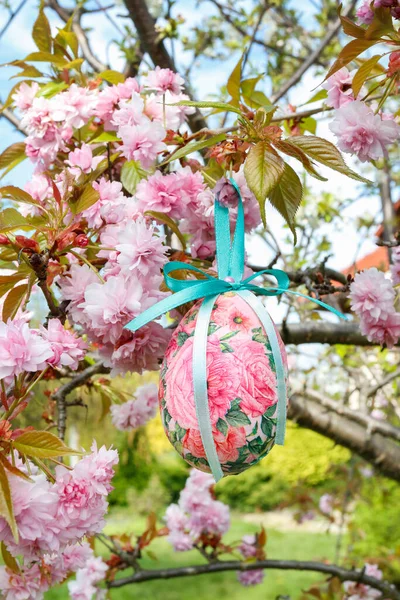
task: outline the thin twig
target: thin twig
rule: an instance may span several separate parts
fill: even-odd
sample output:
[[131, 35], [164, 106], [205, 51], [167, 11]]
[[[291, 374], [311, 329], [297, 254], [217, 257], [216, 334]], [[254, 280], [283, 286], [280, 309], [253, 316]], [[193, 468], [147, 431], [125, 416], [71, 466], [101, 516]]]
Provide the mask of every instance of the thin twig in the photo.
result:
[[15, 10], [11, 12], [8, 20], [0, 31], [0, 40], [3, 35], [4, 35], [8, 28], [11, 24], [14, 19], [27, 2], [27, 0], [22, 0]]
[[[295, 72], [286, 82], [277, 93], [272, 96], [271, 100], [274, 104], [280, 99], [287, 94], [287, 92], [299, 82], [305, 73], [317, 60], [331, 41], [333, 40], [338, 33], [341, 27], [341, 20], [338, 18], [328, 30], [328, 31], [317, 48], [311, 53], [307, 57]], [[358, 0], [352, 0], [348, 8], [344, 11], [343, 16], [348, 16], [352, 11]]]

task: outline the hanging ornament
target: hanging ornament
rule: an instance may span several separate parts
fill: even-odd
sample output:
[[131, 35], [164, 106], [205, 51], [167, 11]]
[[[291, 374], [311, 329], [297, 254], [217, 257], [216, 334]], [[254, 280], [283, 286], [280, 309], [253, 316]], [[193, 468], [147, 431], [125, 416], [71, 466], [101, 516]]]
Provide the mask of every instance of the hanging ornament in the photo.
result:
[[[283, 342], [267, 310], [256, 295], [273, 296], [289, 293], [309, 299], [344, 319], [344, 315], [325, 303], [289, 289], [289, 277], [279, 269], [268, 269], [258, 272], [243, 280], [245, 251], [244, 246], [244, 215], [241, 194], [236, 183], [231, 177], [230, 181], [238, 196], [237, 218], [233, 240], [230, 234], [229, 209], [215, 199], [215, 226], [218, 279], [190, 264], [177, 261], [168, 262], [163, 269], [166, 285], [175, 293], [151, 307], [128, 324], [126, 328], [134, 331], [180, 305], [198, 300], [182, 319], [171, 339], [161, 368], [159, 394], [161, 415], [165, 431], [172, 445], [189, 464], [203, 471], [212, 472], [216, 482], [225, 475], [240, 473], [266, 456], [275, 444], [283, 445], [285, 435], [287, 395], [287, 357]], [[254, 278], [264, 274], [274, 277], [277, 281], [277, 287], [259, 287], [253, 283]], [[176, 279], [170, 274], [179, 270], [200, 274], [202, 279]]]

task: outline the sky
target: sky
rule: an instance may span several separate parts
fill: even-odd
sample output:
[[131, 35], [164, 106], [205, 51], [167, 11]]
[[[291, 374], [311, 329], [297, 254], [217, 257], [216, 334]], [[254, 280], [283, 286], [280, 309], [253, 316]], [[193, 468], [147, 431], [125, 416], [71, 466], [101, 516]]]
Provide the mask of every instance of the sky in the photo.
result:
[[[328, 264], [340, 270], [352, 263], [358, 251], [361, 256], [376, 248], [372, 240], [366, 240], [359, 248], [359, 237], [354, 228], [353, 217], [365, 213], [376, 214], [379, 210], [378, 198], [362, 197], [344, 212], [344, 222], [340, 231], [332, 231], [328, 224], [325, 228], [333, 242], [333, 255]], [[30, 36], [30, 32], [36, 16], [36, 2], [29, 0], [12, 23], [1, 41], [0, 50], [0, 62], [4, 64], [17, 58], [21, 59], [30, 52], [36, 49]], [[110, 62], [114, 69], [121, 69], [124, 63], [115, 44], [105, 42], [115, 39], [119, 35], [114, 26], [102, 14], [84, 16], [83, 25], [91, 27], [90, 38], [94, 53], [104, 62]], [[217, 94], [221, 81], [225, 81], [239, 58], [238, 54], [233, 53], [232, 58], [222, 63], [209, 59], [202, 60], [200, 65], [196, 67], [193, 79], [197, 99], [204, 100], [211, 95]], [[320, 172], [329, 179], [325, 183], [313, 179], [309, 182], [316, 195], [325, 191], [334, 192], [339, 198], [360, 197], [360, 188], [357, 182], [321, 166]], [[206, 15], [212, 14], [216, 9], [210, 3], [204, 2], [197, 6], [195, 0], [178, 0], [175, 11], [185, 18], [187, 26], [194, 25]], [[314, 93], [314, 88], [321, 82], [309, 71], [298, 86], [290, 93], [290, 101], [299, 105], [307, 101]], [[271, 257], [271, 252], [260, 238], [253, 237], [248, 247], [250, 261], [256, 264], [267, 264]], [[0, 119], [0, 147], [1, 151], [13, 142], [21, 140], [22, 136], [4, 119]], [[5, 178], [4, 183], [12, 183], [22, 187], [29, 178], [33, 170], [27, 160]], [[0, 71], [0, 97], [3, 101], [16, 80], [8, 80], [16, 71], [13, 67], [2, 67]], [[283, 221], [273, 208], [269, 207], [267, 211], [268, 222], [279, 240], [286, 238], [287, 229], [283, 230]], [[317, 135], [333, 142], [335, 138], [329, 129], [327, 119], [319, 120]], [[304, 23], [313, 18], [313, 3], [304, 1], [301, 5]], [[53, 30], [63, 25], [53, 11], [47, 11]], [[125, 13], [123, 6], [119, 5], [109, 13], [121, 25], [120, 15]], [[349, 166], [361, 173], [360, 164], [357, 160], [348, 160]], [[0, 30], [7, 19], [6, 12], [0, 8]], [[65, 0], [64, 6], [72, 6], [76, 3]], [[177, 55], [181, 60], [182, 54], [177, 45]], [[14, 7], [19, 4], [19, 0], [11, 0]], [[97, 2], [93, 1], [87, 6], [95, 6]], [[281, 108], [285, 110], [285, 105], [281, 103]], [[107, 0], [102, 0], [104, 6]]]

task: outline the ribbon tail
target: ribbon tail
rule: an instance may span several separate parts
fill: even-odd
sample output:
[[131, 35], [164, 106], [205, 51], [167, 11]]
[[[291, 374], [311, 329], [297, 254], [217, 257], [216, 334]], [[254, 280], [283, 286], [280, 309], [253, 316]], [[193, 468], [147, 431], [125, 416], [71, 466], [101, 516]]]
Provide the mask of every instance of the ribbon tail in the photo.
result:
[[237, 292], [254, 310], [264, 328], [269, 340], [275, 365], [277, 383], [278, 409], [276, 437], [276, 445], [284, 445], [286, 426], [286, 379], [282, 356], [277, 335], [274, 324], [269, 314], [259, 299], [247, 290]]
[[193, 343], [193, 382], [195, 409], [201, 437], [208, 463], [215, 480], [217, 482], [223, 477], [223, 473], [217, 453], [213, 436], [209, 407], [207, 385], [207, 340], [208, 330], [211, 314], [215, 301], [219, 294], [207, 298], [201, 305], [198, 314]]

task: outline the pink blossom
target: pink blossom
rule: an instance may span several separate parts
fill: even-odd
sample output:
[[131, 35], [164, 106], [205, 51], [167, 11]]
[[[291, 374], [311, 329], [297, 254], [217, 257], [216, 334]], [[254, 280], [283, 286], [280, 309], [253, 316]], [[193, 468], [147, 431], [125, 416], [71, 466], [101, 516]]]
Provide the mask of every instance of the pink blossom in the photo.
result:
[[[381, 592], [362, 583], [353, 582], [349, 581], [345, 581], [343, 584], [348, 600], [372, 600], [381, 598]], [[382, 578], [382, 572], [377, 565], [366, 563], [364, 569], [365, 575], [381, 580]]]
[[392, 348], [396, 344], [400, 337], [400, 313], [395, 312], [393, 308], [393, 312], [378, 320], [370, 320], [369, 317], [361, 318], [360, 325], [361, 333], [366, 336], [369, 341], [381, 344], [385, 344], [388, 348]]
[[122, 273], [127, 275], [133, 273], [140, 278], [147, 278], [152, 275], [159, 274], [161, 269], [165, 262], [165, 247], [162, 245], [165, 238], [163, 235], [156, 236], [154, 228], [143, 219], [138, 219], [128, 223], [120, 233], [119, 238], [119, 243], [115, 246], [118, 252], [117, 261]]
[[390, 120], [382, 119], [382, 116], [374, 113], [372, 109], [363, 102], [357, 100], [343, 106], [335, 112], [335, 117], [329, 126], [331, 130], [338, 138], [338, 145], [341, 150], [345, 152], [357, 155], [362, 162], [369, 160], [375, 160], [387, 155], [387, 147], [394, 143], [399, 137], [400, 128], [394, 120]]
[[[356, 14], [358, 23], [368, 25], [373, 21], [374, 15], [374, 11], [370, 8], [371, 2], [370, 0], [363, 0], [362, 5], [357, 9]], [[377, 0], [373, 3], [376, 7], [378, 4]]]
[[187, 528], [188, 524], [188, 517], [182, 509], [178, 504], [172, 504], [167, 507], [164, 519], [169, 530], [183, 531]]
[[137, 279], [133, 277], [127, 280], [121, 275], [109, 277], [105, 283], [97, 281], [89, 284], [86, 288], [83, 302], [78, 307], [86, 314], [86, 323], [90, 328], [95, 336], [102, 339], [106, 343], [108, 342], [115, 343], [122, 333], [124, 325], [140, 313], [142, 309], [143, 297], [143, 290], [142, 286]]
[[66, 573], [73, 572], [80, 568], [84, 567], [89, 558], [93, 557], [93, 551], [90, 545], [86, 542], [83, 542], [67, 546], [60, 556], [62, 560], [64, 569]]
[[215, 239], [205, 232], [199, 229], [199, 233], [192, 239], [191, 250], [191, 254], [193, 258], [198, 258], [205, 259], [210, 257], [214, 255], [216, 250], [216, 244]]
[[132, 126], [141, 124], [147, 120], [143, 115], [144, 106], [144, 102], [140, 95], [134, 92], [129, 100], [124, 100], [119, 103], [119, 109], [115, 110], [112, 117], [111, 124], [117, 128], [123, 125], [128, 125]]
[[[29, 182], [25, 183], [24, 189], [36, 200], [42, 203], [53, 195], [52, 187], [50, 184], [49, 178], [41, 174], [33, 174]], [[38, 214], [42, 214], [42, 211], [38, 211]]]
[[319, 508], [322, 513], [326, 515], [330, 515], [332, 513], [333, 509], [333, 499], [332, 495], [328, 494], [325, 494], [320, 497], [319, 502]]
[[83, 359], [87, 348], [87, 344], [71, 330], [66, 330], [59, 319], [50, 319], [47, 326], [47, 330], [44, 326], [41, 330], [42, 337], [50, 343], [51, 349], [54, 355], [47, 361], [53, 366], [67, 366], [74, 370], [78, 368], [79, 361]]
[[46, 477], [43, 473], [38, 473], [32, 464], [33, 472], [31, 476], [31, 482], [14, 475], [9, 475], [9, 480], [13, 502], [15, 517], [19, 533], [19, 542], [15, 542], [9, 527], [1, 517], [0, 520], [0, 537], [7, 544], [8, 548], [13, 555], [23, 554], [26, 558], [32, 558], [39, 552], [53, 552], [59, 549], [58, 533], [59, 529], [55, 521], [58, 499]]
[[23, 569], [19, 574], [4, 566], [0, 566], [0, 589], [4, 600], [42, 600], [44, 592], [48, 589], [46, 582], [43, 578], [38, 563]]
[[373, 419], [380, 420], [385, 420], [386, 416], [385, 412], [382, 410], [378, 408], [374, 408], [371, 412], [370, 415]]
[[172, 545], [173, 549], [177, 552], [189, 551], [194, 548], [194, 543], [192, 537], [188, 534], [178, 530], [174, 530], [169, 533], [167, 538], [168, 542]]
[[46, 362], [51, 358], [53, 353], [49, 342], [42, 338], [36, 330], [30, 329], [28, 324], [23, 320], [9, 320], [8, 323], [0, 322], [0, 354], [1, 358], [0, 371], [0, 378], [11, 376], [18, 375], [24, 371], [34, 372], [42, 370], [46, 367]]
[[230, 526], [230, 515], [229, 506], [219, 501], [215, 500], [210, 497], [210, 501], [205, 506], [198, 510], [193, 512], [189, 517], [188, 527], [192, 536], [197, 537], [203, 534], [222, 535], [227, 532]]
[[393, 305], [395, 294], [390, 280], [385, 277], [384, 273], [374, 267], [355, 275], [354, 281], [350, 287], [350, 296], [352, 309], [360, 316], [367, 317], [371, 323], [384, 319], [393, 312]]
[[238, 194], [233, 186], [226, 177], [221, 177], [216, 183], [214, 189], [214, 193], [220, 204], [225, 207], [236, 207], [238, 204]]
[[136, 428], [145, 424], [154, 417], [156, 412], [158, 399], [158, 387], [154, 384], [149, 384], [140, 387], [135, 391], [135, 400], [130, 400], [120, 405], [113, 404], [110, 410], [112, 417], [112, 422], [115, 427], [120, 430], [127, 430]]
[[191, 200], [189, 196], [182, 185], [184, 177], [180, 176], [179, 172], [164, 175], [159, 171], [155, 171], [157, 172], [146, 180], [140, 181], [137, 187], [135, 195], [138, 202], [138, 209], [143, 212], [150, 210], [160, 212], [167, 214], [174, 219], [180, 219], [185, 215], [187, 206]]
[[256, 544], [257, 540], [255, 534], [249, 534], [251, 535], [246, 535], [242, 537], [242, 541], [239, 547], [239, 550], [244, 557], [245, 558], [254, 557], [257, 553], [257, 546]]
[[328, 91], [327, 105], [337, 109], [355, 100], [354, 99], [352, 88], [352, 76], [346, 67], [343, 67], [336, 72], [323, 83], [322, 87]]
[[78, 86], [73, 82], [68, 89], [52, 97], [50, 101], [52, 109], [52, 114], [55, 121], [61, 122], [72, 128], [76, 129], [80, 128], [87, 123], [90, 118], [94, 113], [97, 97], [97, 93], [91, 90]]
[[79, 569], [76, 574], [76, 579], [68, 583], [68, 589], [72, 600], [92, 600], [94, 594], [96, 594], [96, 598], [98, 598], [97, 593], [100, 590], [94, 585], [104, 579], [108, 568], [107, 564], [99, 557], [92, 556], [88, 560], [83, 568]]
[[238, 581], [243, 585], [247, 587], [248, 586], [257, 585], [262, 583], [264, 578], [264, 571], [261, 569], [253, 569], [255, 570], [242, 571], [238, 571], [237, 574]]
[[168, 69], [163, 69], [158, 66], [156, 66], [154, 70], [149, 72], [144, 81], [145, 87], [163, 93], [169, 91], [175, 94], [179, 94], [182, 90], [184, 81], [180, 75]]
[[32, 82], [28, 85], [26, 82], [22, 82], [17, 91], [13, 94], [12, 99], [15, 106], [22, 111], [25, 111], [30, 108], [35, 97], [39, 89], [39, 84], [36, 82]]
[[121, 183], [117, 181], [109, 181], [102, 177], [99, 181], [93, 183], [93, 188], [99, 192], [99, 200], [80, 214], [87, 220], [89, 227], [98, 229], [106, 223], [116, 223], [121, 221], [125, 211], [125, 207], [128, 199], [124, 196]]
[[159, 369], [161, 363], [171, 336], [171, 331], [164, 328], [157, 323], [152, 322], [142, 328], [134, 334], [125, 330], [115, 347], [103, 347], [101, 353], [102, 358], [105, 365], [112, 368], [112, 375], [114, 376], [120, 373], [133, 372], [141, 373], [145, 370], [155, 371]]
[[149, 121], [144, 121], [140, 124], [135, 126], [125, 125], [119, 127], [118, 134], [124, 143], [119, 147], [123, 155], [127, 160], [133, 160], [137, 161], [146, 169], [150, 168], [154, 163], [158, 154], [167, 148], [166, 144], [163, 141], [165, 137], [166, 133], [160, 122], [147, 120]]
[[187, 115], [195, 113], [195, 109], [192, 107], [181, 105], [183, 106], [176, 106], [172, 105], [184, 100], [189, 100], [188, 96], [184, 94], [173, 94], [167, 91], [165, 95], [165, 105], [163, 101], [163, 95], [153, 94], [146, 96], [145, 101], [144, 114], [152, 120], [162, 123], [166, 129], [178, 130], [179, 128], [186, 120]]
[[79, 147], [69, 153], [68, 158], [65, 162], [70, 167], [69, 170], [74, 177], [79, 177], [81, 172], [87, 174], [94, 170], [99, 163], [104, 158], [100, 156], [93, 157], [92, 149], [90, 145], [84, 143]]

